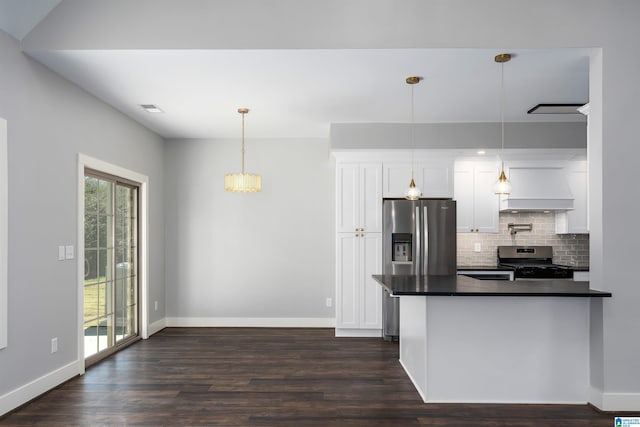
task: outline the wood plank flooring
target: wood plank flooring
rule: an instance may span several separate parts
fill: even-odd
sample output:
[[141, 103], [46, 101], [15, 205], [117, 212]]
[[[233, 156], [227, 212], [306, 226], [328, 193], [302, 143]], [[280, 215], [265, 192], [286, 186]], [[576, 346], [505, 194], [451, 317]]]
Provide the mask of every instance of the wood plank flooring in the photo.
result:
[[587, 405], [502, 405], [424, 404], [398, 362], [398, 344], [370, 338], [336, 338], [332, 329], [200, 328], [166, 328], [145, 341], [140, 341], [90, 368], [84, 376], [75, 378], [0, 419], [1, 426], [41, 425], [46, 426], [105, 426], [128, 425], [167, 426], [368, 426], [613, 426], [613, 414], [601, 414]]

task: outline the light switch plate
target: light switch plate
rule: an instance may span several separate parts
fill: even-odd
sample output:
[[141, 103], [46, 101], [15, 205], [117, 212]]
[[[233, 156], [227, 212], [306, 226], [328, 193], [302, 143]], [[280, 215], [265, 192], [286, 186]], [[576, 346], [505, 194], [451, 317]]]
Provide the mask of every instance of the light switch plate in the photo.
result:
[[474, 252], [481, 252], [481, 243], [474, 243]]
[[70, 259], [74, 259], [74, 246], [72, 245], [69, 245], [65, 246], [65, 259], [70, 260]]
[[63, 246], [58, 246], [58, 260], [61, 261], [65, 260], [65, 247]]

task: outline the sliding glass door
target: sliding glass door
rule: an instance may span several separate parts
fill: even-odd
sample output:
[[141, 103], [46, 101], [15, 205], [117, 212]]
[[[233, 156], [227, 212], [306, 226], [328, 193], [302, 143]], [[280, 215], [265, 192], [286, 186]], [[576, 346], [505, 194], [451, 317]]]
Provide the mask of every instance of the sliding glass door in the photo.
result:
[[85, 260], [84, 295], [84, 337], [85, 359], [88, 365], [138, 338], [139, 311], [138, 296], [139, 292], [138, 279], [138, 201], [139, 187], [122, 179], [90, 170], [85, 170], [85, 216], [84, 220], [85, 240], [84, 256]]

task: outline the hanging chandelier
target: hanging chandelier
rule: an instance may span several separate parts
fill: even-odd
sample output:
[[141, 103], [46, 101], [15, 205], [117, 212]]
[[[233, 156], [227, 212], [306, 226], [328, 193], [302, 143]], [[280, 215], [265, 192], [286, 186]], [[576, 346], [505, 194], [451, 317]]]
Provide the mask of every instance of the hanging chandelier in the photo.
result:
[[405, 198], [408, 200], [418, 200], [422, 194], [421, 190], [415, 185], [414, 176], [415, 151], [414, 140], [414, 89], [415, 85], [419, 83], [422, 78], [415, 76], [411, 76], [406, 78], [406, 83], [411, 85], [411, 181], [409, 187], [405, 192]]
[[261, 175], [245, 173], [245, 169], [244, 165], [245, 161], [245, 115], [249, 112], [249, 108], [238, 108], [238, 113], [242, 114], [242, 166], [241, 173], [226, 174], [224, 182], [225, 184], [225, 191], [230, 192], [261, 192]]
[[505, 99], [504, 76], [504, 64], [511, 60], [511, 54], [503, 53], [495, 56], [494, 60], [501, 65], [501, 156], [501, 169], [499, 177], [494, 186], [494, 193], [497, 195], [510, 195], [512, 187], [505, 174], [504, 169], [504, 119]]

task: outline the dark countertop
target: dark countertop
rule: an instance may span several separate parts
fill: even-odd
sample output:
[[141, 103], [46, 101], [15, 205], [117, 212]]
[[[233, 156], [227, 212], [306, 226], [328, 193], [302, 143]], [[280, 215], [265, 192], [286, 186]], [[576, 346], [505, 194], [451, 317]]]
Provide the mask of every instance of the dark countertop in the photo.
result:
[[512, 296], [595, 297], [611, 297], [612, 293], [589, 289], [589, 282], [576, 282], [569, 280], [541, 280], [529, 281], [479, 280], [460, 275], [444, 276], [379, 275], [371, 276], [394, 296], [426, 295], [441, 296]]

